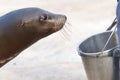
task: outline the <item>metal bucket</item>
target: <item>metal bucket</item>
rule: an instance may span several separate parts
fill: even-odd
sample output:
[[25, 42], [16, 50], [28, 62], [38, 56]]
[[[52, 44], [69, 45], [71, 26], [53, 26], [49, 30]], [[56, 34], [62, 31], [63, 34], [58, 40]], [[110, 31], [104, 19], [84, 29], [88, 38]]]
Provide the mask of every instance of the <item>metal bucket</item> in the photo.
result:
[[118, 39], [116, 31], [113, 35], [112, 35], [110, 40], [109, 41], [109, 42], [106, 47], [102, 52], [102, 50], [106, 43], [108, 39], [112, 32], [110, 31], [106, 32], [104, 32], [93, 36], [87, 39], [80, 44], [78, 50], [79, 55], [82, 57], [83, 65], [84, 63], [85, 70], [87, 74], [88, 80], [120, 80], [119, 75], [119, 57], [113, 57], [113, 54], [114, 48], [115, 50], [118, 44]]

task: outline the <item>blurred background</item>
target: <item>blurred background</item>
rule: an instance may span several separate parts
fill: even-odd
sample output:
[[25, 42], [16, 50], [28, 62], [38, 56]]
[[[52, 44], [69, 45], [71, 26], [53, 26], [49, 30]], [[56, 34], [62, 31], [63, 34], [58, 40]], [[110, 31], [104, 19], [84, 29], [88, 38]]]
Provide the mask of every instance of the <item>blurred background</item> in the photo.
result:
[[68, 18], [68, 20], [64, 29], [45, 38], [39, 41], [27, 49], [25, 50], [18, 56], [0, 69], [0, 80], [87, 80], [87, 79], [81, 59], [77, 52], [77, 48], [80, 43], [88, 37], [95, 34], [106, 31], [108, 27], [112, 22], [116, 15], [115, 14], [116, 6], [117, 4], [117, 0], [8, 0], [1, 0], [0, 3], [0, 14], [1, 16], [11, 11], [22, 8], [31, 7], [36, 7], [44, 9], [52, 12], [66, 15]]

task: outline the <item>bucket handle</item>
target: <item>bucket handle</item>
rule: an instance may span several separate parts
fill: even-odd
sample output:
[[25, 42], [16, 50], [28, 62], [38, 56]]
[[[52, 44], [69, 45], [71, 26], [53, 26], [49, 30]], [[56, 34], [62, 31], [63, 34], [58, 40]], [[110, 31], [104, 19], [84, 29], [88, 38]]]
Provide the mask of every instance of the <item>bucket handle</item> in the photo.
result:
[[108, 31], [112, 29], [117, 23], [117, 19], [116, 16], [112, 23], [107, 29], [106, 31]]
[[[111, 38], [115, 32], [117, 27], [115, 27], [115, 28], [110, 35], [104, 46], [101, 51], [102, 53], [97, 55], [97, 57], [99, 57], [107, 55], [107, 54], [104, 53], [103, 55], [103, 52], [107, 46]], [[117, 23], [117, 18], [115, 18], [112, 23], [107, 29], [106, 31], [108, 31], [112, 29]]]

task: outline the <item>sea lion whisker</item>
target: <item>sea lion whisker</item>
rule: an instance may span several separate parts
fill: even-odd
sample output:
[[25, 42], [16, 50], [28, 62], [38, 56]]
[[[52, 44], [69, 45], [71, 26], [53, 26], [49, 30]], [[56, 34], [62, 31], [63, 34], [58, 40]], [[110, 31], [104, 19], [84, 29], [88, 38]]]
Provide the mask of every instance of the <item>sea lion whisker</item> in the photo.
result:
[[[71, 23], [67, 21], [67, 22], [65, 23], [66, 27], [68, 27], [68, 29], [69, 31], [72, 32], [72, 27], [73, 27]], [[68, 26], [69, 26], [69, 27]]]
[[70, 36], [72, 32], [70, 32], [72, 31], [68, 29], [68, 26], [67, 28], [65, 24], [65, 27], [63, 29], [68, 36]]
[[63, 30], [66, 35], [69, 36], [69, 35], [66, 29], [65, 28], [64, 26]]
[[72, 30], [65, 24], [64, 30], [65, 29], [69, 35], [70, 34], [72, 33]]
[[72, 32], [72, 25], [68, 19], [67, 22], [65, 24], [63, 29], [62, 29], [64, 34], [65, 34], [64, 31], [65, 30], [67, 30], [67, 33], [69, 33], [69, 38], [67, 35], [66, 39], [71, 43], [72, 48], [74, 48], [75, 44], [75, 42], [70, 39], [71, 37], [71, 35], [70, 35]]
[[68, 39], [68, 34], [67, 36], [64, 30], [64, 28], [60, 31], [65, 38], [66, 39]]
[[66, 39], [69, 40], [69, 36], [70, 36], [66, 31], [64, 28], [61, 30]]
[[[74, 46], [75, 45], [75, 42], [74, 42], [70, 39], [71, 38], [71, 35], [70, 34], [66, 35], [66, 33], [64, 33], [64, 32], [66, 32], [66, 28], [65, 27], [63, 28], [63, 32], [67, 37], [66, 38], [71, 43], [72, 46]], [[66, 25], [65, 25], [66, 26]], [[68, 30], [68, 29], [67, 30]]]
[[60, 35], [62, 38], [62, 39], [66, 40], [66, 38], [63, 32], [61, 31], [60, 30]]

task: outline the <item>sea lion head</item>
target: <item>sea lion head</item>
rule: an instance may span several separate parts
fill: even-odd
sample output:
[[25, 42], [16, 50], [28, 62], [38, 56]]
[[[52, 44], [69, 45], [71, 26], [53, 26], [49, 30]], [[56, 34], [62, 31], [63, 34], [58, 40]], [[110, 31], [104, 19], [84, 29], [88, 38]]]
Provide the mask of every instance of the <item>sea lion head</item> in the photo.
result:
[[22, 8], [24, 9], [20, 9], [13, 11], [12, 11], [8, 13], [7, 14], [0, 17], [0, 67], [2, 66], [9, 61], [15, 57], [22, 51], [27, 48], [40, 39], [49, 35], [55, 32], [60, 30], [62, 28], [66, 21], [66, 16], [52, 13], [38, 8]]
[[65, 15], [55, 14], [38, 8], [27, 8], [25, 12], [29, 13], [25, 15], [24, 13], [24, 17], [25, 16], [22, 20], [22, 22], [21, 26], [25, 28], [29, 28], [29, 31], [33, 32], [31, 31], [33, 31], [38, 33], [39, 35], [44, 37], [49, 35], [60, 30], [60, 28], [61, 30], [64, 24], [65, 24], [66, 20], [67, 19]]

